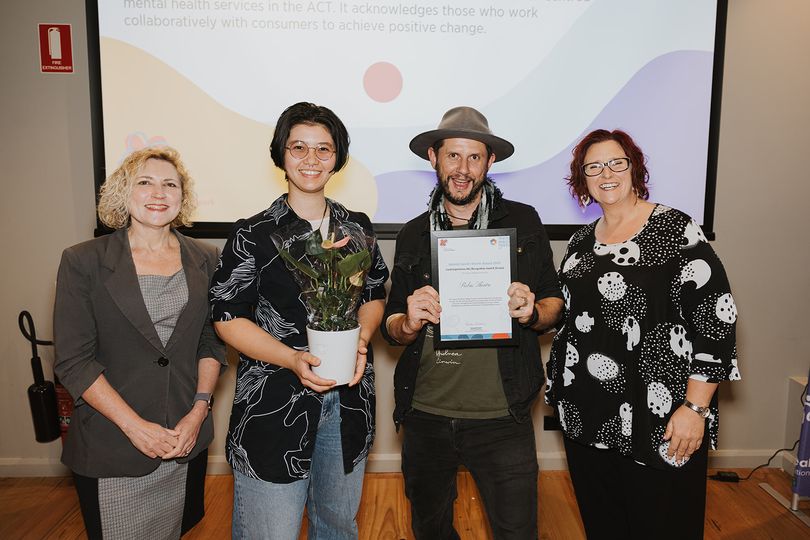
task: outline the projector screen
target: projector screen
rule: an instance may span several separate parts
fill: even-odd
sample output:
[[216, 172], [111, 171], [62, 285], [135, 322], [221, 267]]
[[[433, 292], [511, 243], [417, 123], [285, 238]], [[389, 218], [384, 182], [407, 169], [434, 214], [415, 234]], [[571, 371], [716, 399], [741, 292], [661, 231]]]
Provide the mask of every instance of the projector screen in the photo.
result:
[[494, 165], [489, 173], [506, 197], [535, 206], [553, 238], [566, 239], [574, 228], [599, 216], [594, 204], [583, 213], [564, 184], [573, 146], [585, 133], [598, 128], [628, 130], [648, 158], [651, 200], [681, 209], [696, 219], [711, 237], [725, 10], [725, 0], [508, 0], [504, 1], [260, 0], [107, 0], [87, 2], [97, 187], [129, 152], [152, 144], [169, 144], [179, 150], [194, 178], [199, 205], [192, 234], [224, 237], [235, 220], [261, 212], [286, 188], [283, 172], [272, 165], [268, 149], [276, 118], [287, 106], [302, 100], [328, 106], [345, 122], [351, 136], [350, 163], [330, 180], [325, 194], [353, 209], [367, 213], [383, 237], [393, 235], [403, 223], [425, 211], [436, 177], [428, 162], [411, 153], [407, 144], [416, 134], [435, 128], [445, 111], [460, 104], [476, 107], [487, 117], [493, 132], [515, 144], [515, 155]]

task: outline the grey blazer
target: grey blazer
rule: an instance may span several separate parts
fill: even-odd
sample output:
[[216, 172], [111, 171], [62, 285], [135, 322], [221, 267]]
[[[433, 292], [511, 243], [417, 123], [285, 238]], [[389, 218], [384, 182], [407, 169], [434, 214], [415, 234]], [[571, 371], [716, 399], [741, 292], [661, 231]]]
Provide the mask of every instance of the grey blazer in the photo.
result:
[[[141, 294], [126, 229], [120, 229], [111, 234], [70, 247], [63, 252], [58, 274], [54, 313], [55, 373], [76, 401], [75, 407], [62, 455], [62, 462], [78, 474], [91, 477], [140, 476], [150, 473], [160, 465], [160, 459], [148, 457], [135, 448], [120, 429], [80, 397], [102, 372], [111, 385], [142, 418], [172, 428], [190, 409], [196, 391], [198, 359], [211, 356], [226, 367], [225, 348], [212, 329], [207, 296], [210, 279], [218, 262], [218, 249], [175, 232], [181, 247], [181, 257], [189, 292], [188, 303], [178, 319], [174, 332], [164, 348], [151, 321]], [[207, 448], [213, 438], [213, 422], [210, 414], [202, 424], [196, 445], [188, 457], [177, 461], [186, 462]]]

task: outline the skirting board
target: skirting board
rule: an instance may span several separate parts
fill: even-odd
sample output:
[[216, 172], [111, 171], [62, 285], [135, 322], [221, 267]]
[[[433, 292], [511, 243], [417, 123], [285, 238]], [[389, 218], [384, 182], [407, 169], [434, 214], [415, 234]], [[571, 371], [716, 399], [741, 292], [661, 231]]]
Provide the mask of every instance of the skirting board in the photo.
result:
[[782, 470], [792, 477], [795, 475], [795, 469], [798, 461], [795, 453], [790, 453], [786, 452], [782, 454], [781, 465]]
[[[733, 468], [752, 468], [766, 463], [768, 459], [772, 456], [776, 449], [739, 450], [722, 449], [709, 452], [708, 467], [724, 469]], [[771, 467], [779, 467], [779, 465], [775, 460], [771, 462]]]
[[61, 463], [58, 459], [48, 458], [0, 458], [0, 477], [53, 477], [70, 476], [70, 470]]
[[[0, 477], [40, 477], [69, 476], [70, 472], [58, 459], [38, 458], [0, 458]], [[725, 450], [711, 451], [709, 457], [709, 468], [751, 468], [764, 463], [773, 453], [774, 449], [761, 449], [757, 450]], [[400, 453], [383, 454], [373, 453], [369, 458], [366, 471], [372, 473], [400, 471]], [[564, 452], [539, 452], [538, 459], [541, 470], [567, 470]], [[231, 474], [231, 470], [224, 455], [209, 455], [208, 474], [217, 475]], [[773, 466], [780, 467], [777, 461]]]

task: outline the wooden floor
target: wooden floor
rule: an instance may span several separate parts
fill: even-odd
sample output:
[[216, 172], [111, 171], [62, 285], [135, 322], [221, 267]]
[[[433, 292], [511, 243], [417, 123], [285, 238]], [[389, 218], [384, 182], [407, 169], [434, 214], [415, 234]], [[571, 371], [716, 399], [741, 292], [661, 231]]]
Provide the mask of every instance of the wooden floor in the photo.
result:
[[[759, 482], [767, 482], [789, 500], [790, 494], [790, 478], [779, 469], [761, 469], [749, 480], [735, 484], [709, 481], [705, 539], [755, 540], [760, 539], [787, 540], [810, 538], [810, 529], [759, 487]], [[84, 539], [84, 529], [72, 480], [68, 478], [0, 478], [0, 539]], [[360, 538], [371, 540], [411, 539], [408, 503], [404, 496], [401, 474], [367, 474], [359, 516]], [[539, 492], [540, 496], [539, 515], [540, 537], [544, 539], [582, 539], [584, 535], [568, 474], [564, 470], [540, 473]], [[230, 537], [231, 510], [233, 489], [231, 476], [208, 476], [206, 483], [206, 517], [184, 539], [226, 539]], [[456, 505], [456, 527], [463, 540], [491, 539], [476, 488], [468, 473], [459, 473], [459, 495]], [[810, 502], [803, 501], [799, 507], [810, 515]], [[743, 477], [749, 470], [739, 469], [738, 473]], [[304, 529], [300, 538], [306, 538]]]

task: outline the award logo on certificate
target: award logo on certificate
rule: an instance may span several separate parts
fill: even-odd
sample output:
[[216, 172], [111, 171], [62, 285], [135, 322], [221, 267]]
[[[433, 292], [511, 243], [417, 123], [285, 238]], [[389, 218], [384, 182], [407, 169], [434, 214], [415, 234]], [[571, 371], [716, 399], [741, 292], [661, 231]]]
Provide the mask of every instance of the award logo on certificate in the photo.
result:
[[518, 324], [509, 314], [507, 290], [514, 278], [516, 267], [516, 228], [503, 229], [431, 231], [431, 254], [433, 286], [439, 293], [442, 310], [439, 323], [434, 332], [434, 345], [435, 349], [448, 348], [486, 347], [516, 345]]

